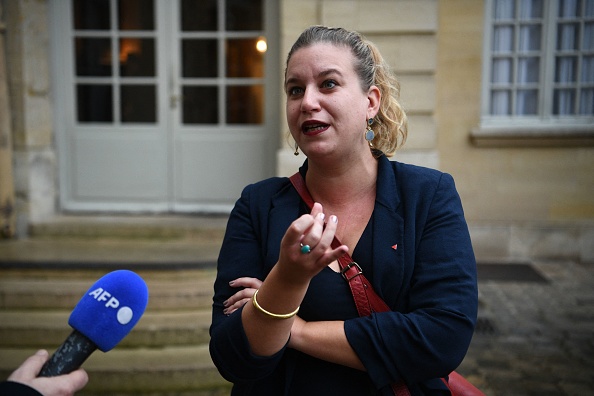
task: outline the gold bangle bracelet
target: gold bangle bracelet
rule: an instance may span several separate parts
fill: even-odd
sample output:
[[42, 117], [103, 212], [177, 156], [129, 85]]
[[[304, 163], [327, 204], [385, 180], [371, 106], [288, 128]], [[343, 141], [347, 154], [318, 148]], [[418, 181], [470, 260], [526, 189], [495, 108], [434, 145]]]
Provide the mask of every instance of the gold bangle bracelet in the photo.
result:
[[290, 313], [286, 314], [278, 314], [272, 313], [268, 311], [261, 307], [257, 301], [256, 297], [259, 290], [260, 289], [257, 289], [252, 297], [252, 301], [253, 305], [257, 310], [270, 317], [276, 319], [286, 319], [290, 318], [294, 316], [298, 313], [300, 307], [299, 307], [294, 311]]

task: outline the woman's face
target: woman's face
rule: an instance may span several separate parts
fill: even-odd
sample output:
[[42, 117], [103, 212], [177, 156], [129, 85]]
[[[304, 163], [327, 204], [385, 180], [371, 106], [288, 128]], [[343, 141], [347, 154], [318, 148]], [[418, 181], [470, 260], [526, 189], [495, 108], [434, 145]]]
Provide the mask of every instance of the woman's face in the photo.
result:
[[285, 90], [287, 95], [286, 108], [288, 126], [293, 137], [303, 152], [310, 158], [323, 155], [338, 154], [346, 156], [365, 150], [369, 153], [369, 148], [364, 136], [367, 119], [375, 116], [379, 102], [379, 90], [374, 86], [367, 92], [363, 91], [360, 81], [354, 69], [354, 57], [349, 48], [325, 43], [318, 43], [295, 51], [288, 62], [285, 83]]

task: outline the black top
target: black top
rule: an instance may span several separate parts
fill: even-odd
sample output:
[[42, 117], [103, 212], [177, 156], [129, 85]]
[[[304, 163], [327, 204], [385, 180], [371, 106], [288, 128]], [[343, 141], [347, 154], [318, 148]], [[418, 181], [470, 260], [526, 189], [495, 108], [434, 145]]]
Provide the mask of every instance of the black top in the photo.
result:
[[[332, 364], [293, 350], [287, 350], [295, 357], [289, 360], [293, 367], [288, 372], [291, 376], [288, 395], [330, 395], [334, 394], [347, 395], [378, 395], [377, 391], [367, 373], [341, 365]], [[306, 321], [335, 320], [345, 320], [359, 317], [349, 285], [342, 275], [327, 267], [312, 279], [307, 292], [301, 304], [299, 313], [300, 317]], [[353, 253], [352, 257], [363, 269], [366, 274], [371, 272], [372, 240], [372, 231], [373, 215], [370, 221], [357, 244]], [[316, 389], [312, 392], [311, 383], [316, 383]], [[325, 384], [332, 384], [329, 389], [324, 389]]]

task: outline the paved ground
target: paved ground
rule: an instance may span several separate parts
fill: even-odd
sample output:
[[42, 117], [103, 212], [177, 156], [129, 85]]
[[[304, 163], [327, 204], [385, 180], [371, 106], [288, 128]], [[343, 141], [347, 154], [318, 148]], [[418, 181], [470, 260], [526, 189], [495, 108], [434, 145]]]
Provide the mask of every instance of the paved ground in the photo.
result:
[[480, 324], [468, 354], [459, 370], [489, 395], [594, 395], [594, 264], [585, 265], [564, 261], [542, 261], [532, 263], [532, 267], [548, 281], [544, 282], [524, 281], [499, 281], [483, 280], [479, 282], [479, 288], [481, 307], [479, 312]]
[[[484, 272], [479, 283], [480, 301], [479, 326], [468, 354], [458, 371], [467, 377], [489, 396], [510, 395], [594, 395], [594, 263], [586, 265], [568, 261], [539, 261], [530, 264], [536, 277], [525, 276], [521, 266], [506, 268], [507, 280], [496, 280], [497, 276]], [[212, 262], [218, 252], [218, 245], [175, 241], [169, 243], [139, 242], [104, 242], [99, 244], [89, 240], [80, 242], [32, 241], [10, 242], [0, 241], [0, 261], [26, 260], [77, 261], [120, 260], [124, 257], [133, 262], [148, 262], [166, 258], [173, 262], [201, 261]]]

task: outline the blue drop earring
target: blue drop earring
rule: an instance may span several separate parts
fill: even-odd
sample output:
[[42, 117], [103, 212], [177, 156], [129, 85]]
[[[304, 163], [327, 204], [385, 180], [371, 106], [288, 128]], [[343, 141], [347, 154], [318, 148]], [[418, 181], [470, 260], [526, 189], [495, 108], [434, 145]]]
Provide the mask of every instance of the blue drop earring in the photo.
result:
[[373, 147], [372, 140], [374, 139], [375, 135], [375, 134], [371, 126], [372, 125], [374, 121], [373, 118], [369, 118], [367, 122], [367, 128], [365, 132], [365, 138], [368, 142], [370, 147]]

